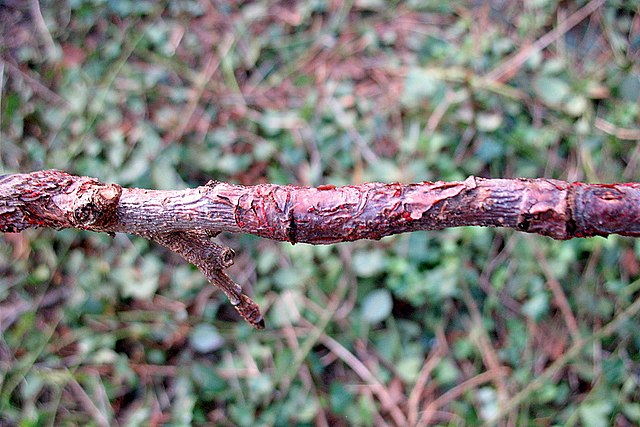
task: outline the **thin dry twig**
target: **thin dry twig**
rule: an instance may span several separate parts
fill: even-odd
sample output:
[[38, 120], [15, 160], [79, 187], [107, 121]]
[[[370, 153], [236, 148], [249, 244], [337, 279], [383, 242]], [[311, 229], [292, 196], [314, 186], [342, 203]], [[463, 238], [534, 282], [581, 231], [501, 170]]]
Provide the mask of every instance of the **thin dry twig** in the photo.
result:
[[[487, 371], [469, 379], [457, 385], [430, 403], [426, 406], [417, 425], [418, 427], [428, 426], [438, 409], [453, 401], [467, 391], [475, 388], [484, 383], [492, 381], [495, 375], [493, 371]], [[502, 368], [503, 372], [499, 375], [506, 375], [508, 370], [507, 368]]]
[[306, 322], [304, 318], [300, 320], [306, 323], [310, 331], [306, 334], [306, 338], [295, 353], [295, 357], [290, 366], [290, 369], [284, 372], [283, 375], [276, 379], [275, 383], [280, 385], [280, 393], [287, 393], [293, 378], [297, 373], [315, 344], [319, 341], [330, 321], [339, 307], [346, 293], [347, 289], [346, 281], [341, 281], [333, 293], [331, 298], [327, 306], [320, 315], [320, 319], [314, 324]]
[[218, 54], [210, 56], [203, 70], [197, 75], [186, 106], [181, 111], [176, 128], [167, 134], [164, 140], [168, 142], [181, 140], [198, 106], [203, 94], [204, 90], [211, 80], [218, 69], [221, 61], [229, 52], [234, 42], [233, 35], [229, 34], [220, 45]]
[[360, 360], [334, 339], [323, 333], [320, 338], [320, 342], [335, 354], [342, 360], [362, 379], [367, 383], [373, 392], [379, 399], [384, 410], [388, 411], [397, 426], [408, 426], [406, 417], [390, 394], [386, 388]]
[[515, 75], [516, 73], [531, 55], [544, 49], [602, 6], [606, 0], [593, 0], [571, 15], [564, 21], [560, 23], [553, 29], [538, 39], [532, 44], [524, 47], [492, 70], [486, 76], [487, 79], [505, 82]]
[[0, 62], [6, 69], [8, 74], [12, 76], [15, 79], [23, 79], [29, 84], [33, 91], [42, 97], [42, 98], [53, 106], [69, 108], [70, 104], [67, 100], [42, 84], [40, 81], [21, 69], [20, 67], [9, 60], [0, 57]]
[[[289, 320], [285, 315], [285, 321], [286, 323], [282, 330], [288, 345], [291, 348], [296, 352], [300, 352], [300, 343], [293, 327], [293, 326]], [[303, 364], [300, 368], [298, 375], [305, 386], [314, 397], [318, 400], [318, 393], [308, 366]], [[317, 427], [329, 427], [329, 423], [324, 409], [321, 405], [315, 418]]]
[[479, 349], [483, 360], [489, 370], [488, 372], [493, 374], [496, 387], [501, 401], [508, 399], [508, 386], [505, 377], [508, 373], [501, 364], [496, 349], [492, 346], [491, 341], [483, 325], [483, 318], [477, 305], [470, 293], [465, 282], [462, 293], [463, 299], [469, 310], [472, 320], [472, 329], [478, 330], [477, 334], [471, 334]]
[[109, 427], [111, 424], [105, 416], [93, 402], [81, 385], [74, 379], [72, 378], [68, 383], [71, 391], [81, 405], [99, 426], [104, 427]]
[[493, 426], [503, 417], [512, 411], [525, 401], [537, 390], [550, 380], [573, 359], [579, 355], [586, 346], [610, 336], [625, 322], [640, 312], [640, 299], [639, 298], [616, 316], [610, 322], [590, 336], [575, 342], [564, 354], [564, 355], [556, 360], [523, 388], [500, 406], [498, 412], [483, 424], [485, 426]]
[[55, 55], [56, 50], [56, 46], [42, 14], [40, 6], [40, 2], [37, 0], [31, 0], [30, 5], [32, 18], [41, 37], [46, 45], [47, 51], [50, 56]]
[[534, 245], [534, 251], [546, 278], [550, 289], [551, 289], [555, 301], [563, 316], [565, 323], [571, 334], [573, 340], [577, 341], [581, 339], [580, 333], [577, 321], [561, 285], [555, 277], [544, 254], [540, 249]]
[[447, 354], [448, 348], [442, 327], [440, 327], [437, 333], [438, 339], [436, 347], [431, 352], [425, 362], [419, 374], [415, 384], [409, 395], [407, 404], [408, 410], [408, 419], [409, 425], [414, 426], [418, 422], [420, 400], [424, 391], [424, 389], [429, 379], [432, 372], [445, 355]]
[[610, 135], [614, 136], [619, 139], [628, 140], [640, 140], [640, 129], [624, 128], [619, 127], [599, 117], [596, 116], [594, 124], [596, 128]]

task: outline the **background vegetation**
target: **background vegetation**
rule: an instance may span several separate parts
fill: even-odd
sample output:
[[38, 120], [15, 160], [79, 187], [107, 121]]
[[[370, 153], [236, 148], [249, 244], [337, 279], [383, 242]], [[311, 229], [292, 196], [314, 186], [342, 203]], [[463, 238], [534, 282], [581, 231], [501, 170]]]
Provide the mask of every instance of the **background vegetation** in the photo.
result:
[[[640, 425], [640, 302], [640, 240], [617, 237], [562, 242], [503, 230], [464, 228], [328, 246], [289, 245], [236, 234], [221, 237], [239, 253], [231, 274], [265, 309], [268, 329], [256, 332], [241, 321], [226, 300], [191, 266], [161, 248], [129, 235], [110, 236], [74, 231], [39, 230], [0, 237], [0, 425], [320, 425], [481, 425]], [[307, 185], [462, 179], [471, 174], [486, 177], [545, 177], [592, 182], [640, 180], [640, 12], [636, 1], [441, 2], [437, 1], [179, 1], [109, 0], [0, 1], [1, 173], [57, 168], [123, 185], [164, 189], [197, 186], [213, 179], [245, 184], [268, 182]], [[581, 7], [589, 8], [583, 19], [573, 19]]]

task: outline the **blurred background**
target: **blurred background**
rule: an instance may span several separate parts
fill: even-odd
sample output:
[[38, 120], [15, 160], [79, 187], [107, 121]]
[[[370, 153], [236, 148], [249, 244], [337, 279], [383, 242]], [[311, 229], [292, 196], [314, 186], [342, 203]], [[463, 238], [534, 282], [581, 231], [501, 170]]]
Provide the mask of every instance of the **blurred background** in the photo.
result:
[[[219, 236], [238, 253], [230, 274], [263, 307], [268, 328], [257, 332], [241, 320], [225, 298], [198, 271], [177, 256], [142, 239], [122, 234], [115, 237], [74, 230], [36, 230], [0, 236], [0, 425], [364, 425], [536, 425], [630, 426], [640, 424], [640, 260], [640, 240], [616, 236], [563, 242], [501, 229], [462, 228], [326, 246], [294, 245], [240, 235]], [[469, 175], [488, 177], [543, 177], [591, 182], [640, 181], [640, 11], [637, 1], [400, 1], [365, 0], [343, 1], [77, 0], [61, 1], [5, 0], [0, 1], [0, 174], [55, 168], [129, 186], [172, 190], [201, 185], [212, 179], [243, 184], [271, 183], [308, 185], [463, 179]]]

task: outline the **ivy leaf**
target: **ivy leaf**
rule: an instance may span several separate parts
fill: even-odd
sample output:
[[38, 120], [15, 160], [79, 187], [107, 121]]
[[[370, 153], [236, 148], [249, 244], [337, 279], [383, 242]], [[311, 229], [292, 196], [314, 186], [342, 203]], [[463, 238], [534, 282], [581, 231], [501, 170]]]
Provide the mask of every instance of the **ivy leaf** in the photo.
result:
[[393, 303], [391, 295], [389, 291], [385, 289], [379, 289], [373, 291], [366, 296], [363, 303], [362, 312], [364, 319], [370, 323], [377, 323], [387, 318], [391, 313]]

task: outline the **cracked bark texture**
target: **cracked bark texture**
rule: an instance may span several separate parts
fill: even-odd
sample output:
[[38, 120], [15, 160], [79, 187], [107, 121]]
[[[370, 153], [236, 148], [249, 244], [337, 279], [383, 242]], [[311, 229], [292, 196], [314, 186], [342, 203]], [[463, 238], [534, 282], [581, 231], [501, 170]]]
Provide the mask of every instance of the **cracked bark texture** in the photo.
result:
[[563, 240], [579, 237], [621, 235], [640, 236], [640, 183], [604, 184], [571, 183], [550, 179], [488, 179], [471, 177], [459, 182], [425, 182], [407, 185], [374, 183], [337, 187], [327, 185], [314, 188], [309, 187], [270, 185], [242, 186], [213, 181], [196, 188], [177, 191], [166, 191], [124, 188], [116, 184], [105, 184], [93, 178], [74, 176], [55, 170], [0, 176], [0, 232], [16, 232], [31, 228], [75, 228], [108, 233], [123, 232], [142, 236], [173, 250], [198, 267], [210, 282], [222, 289], [244, 319], [257, 328], [265, 327], [258, 306], [223, 272], [233, 261], [233, 251], [212, 242], [211, 237], [222, 231], [254, 234], [265, 238], [296, 243], [325, 244], [363, 239], [377, 239], [394, 234], [419, 230], [435, 230], [460, 226], [506, 227]]

